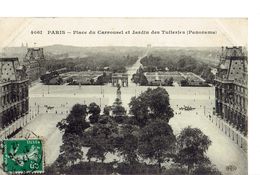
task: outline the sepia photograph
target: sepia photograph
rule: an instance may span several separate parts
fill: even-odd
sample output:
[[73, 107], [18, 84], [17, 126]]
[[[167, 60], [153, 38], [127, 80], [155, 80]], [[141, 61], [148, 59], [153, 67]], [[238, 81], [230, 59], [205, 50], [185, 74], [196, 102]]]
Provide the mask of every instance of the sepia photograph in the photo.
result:
[[120, 18], [78, 18], [74, 17], [40, 18], [0, 18], [0, 140], [1, 144], [0, 165], [0, 174], [7, 174], [86, 175], [230, 175], [248, 175], [248, 18], [146, 18], [142, 17]]

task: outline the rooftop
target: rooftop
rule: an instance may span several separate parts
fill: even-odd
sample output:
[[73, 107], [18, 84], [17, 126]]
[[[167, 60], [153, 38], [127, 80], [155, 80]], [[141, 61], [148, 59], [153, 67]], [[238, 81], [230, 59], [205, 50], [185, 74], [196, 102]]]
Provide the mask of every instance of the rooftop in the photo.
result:
[[0, 62], [7, 61], [18, 61], [18, 58], [16, 57], [6, 57], [4, 58], [0, 58]]

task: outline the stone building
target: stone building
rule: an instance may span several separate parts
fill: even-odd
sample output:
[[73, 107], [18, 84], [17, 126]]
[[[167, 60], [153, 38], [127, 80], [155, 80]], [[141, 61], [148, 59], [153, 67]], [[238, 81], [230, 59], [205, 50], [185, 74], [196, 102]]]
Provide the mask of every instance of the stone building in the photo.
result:
[[112, 86], [118, 86], [118, 84], [124, 87], [124, 86], [128, 86], [128, 74], [124, 73], [113, 73], [112, 76]]
[[46, 72], [44, 65], [45, 61], [43, 50], [43, 48], [28, 48], [27, 51], [25, 58], [24, 57], [23, 62], [22, 64], [26, 66], [26, 71], [28, 75], [30, 82], [37, 80], [40, 76]]
[[222, 47], [222, 52], [221, 57], [216, 76], [215, 83], [216, 107], [216, 111], [217, 116], [223, 119], [232, 126], [245, 135], [247, 135], [248, 111], [248, 96], [247, 79], [248, 75], [247, 64], [247, 55], [245, 50], [241, 47], [225, 47], [227, 48]]
[[0, 130], [11, 124], [20, 118], [25, 116], [28, 112], [28, 79], [25, 68], [24, 66], [20, 66], [18, 58], [0, 58]]

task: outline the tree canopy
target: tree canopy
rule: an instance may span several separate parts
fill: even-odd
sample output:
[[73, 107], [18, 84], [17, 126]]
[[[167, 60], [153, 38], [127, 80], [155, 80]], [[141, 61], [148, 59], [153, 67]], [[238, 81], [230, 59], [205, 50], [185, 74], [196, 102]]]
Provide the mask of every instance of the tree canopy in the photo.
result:
[[84, 146], [89, 147], [87, 154], [88, 159], [95, 158], [98, 160], [104, 161], [105, 159], [105, 155], [109, 152], [113, 153], [114, 151], [115, 153], [114, 145], [115, 139], [118, 135], [118, 129], [117, 124], [113, 121], [114, 120], [108, 119], [106, 123], [104, 123], [99, 121], [97, 122], [90, 128], [84, 133]]
[[68, 166], [74, 165], [77, 160], [81, 160], [83, 157], [83, 153], [81, 149], [82, 147], [81, 141], [79, 136], [75, 134], [67, 134], [66, 137], [63, 137], [63, 143], [60, 147], [60, 154], [57, 161], [59, 166], [64, 167], [62, 166], [70, 165]]
[[161, 121], [154, 121], [149, 124], [143, 128], [140, 132], [139, 143], [138, 149], [140, 154], [143, 158], [148, 158], [152, 160], [156, 160], [160, 168], [162, 162], [164, 162], [166, 158], [171, 158], [175, 148], [176, 140], [175, 136], [172, 129], [168, 123]]
[[164, 121], [168, 123], [170, 119], [174, 116], [173, 109], [170, 107], [169, 96], [168, 92], [164, 89], [159, 87], [155, 89], [152, 89], [149, 88], [138, 97], [134, 97], [132, 98], [130, 104], [129, 102], [130, 111], [134, 116], [137, 122], [135, 123], [139, 123], [139, 126], [144, 126], [149, 120], [152, 121], [158, 119]]
[[121, 156], [122, 154], [126, 162], [132, 165], [136, 163], [138, 160], [138, 146], [139, 142], [138, 138], [139, 134], [139, 128], [133, 125], [128, 124], [124, 124], [121, 128], [120, 134], [116, 141], [116, 146]]
[[210, 140], [200, 129], [196, 128], [191, 128], [190, 126], [188, 127], [183, 129], [177, 138], [177, 144], [178, 150], [177, 157], [177, 161], [182, 164], [187, 166], [189, 171], [196, 165], [200, 165], [205, 163], [209, 163], [209, 160], [205, 154], [211, 144]]
[[86, 122], [87, 106], [85, 105], [75, 104], [66, 119], [64, 119], [60, 122], [58, 122], [57, 126], [60, 130], [65, 132], [65, 134], [71, 133], [70, 134], [82, 135], [85, 129], [89, 127], [90, 126], [88, 122]]
[[88, 107], [88, 113], [90, 114], [89, 119], [90, 123], [92, 124], [98, 122], [100, 115], [101, 110], [99, 106], [95, 103], [93, 102], [94, 103], [90, 103]]

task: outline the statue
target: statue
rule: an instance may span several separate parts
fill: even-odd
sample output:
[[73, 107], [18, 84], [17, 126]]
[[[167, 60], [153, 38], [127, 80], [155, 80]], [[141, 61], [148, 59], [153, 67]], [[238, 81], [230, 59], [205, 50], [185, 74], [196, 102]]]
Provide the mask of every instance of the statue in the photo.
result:
[[121, 86], [120, 85], [118, 82], [117, 87], [117, 91], [120, 91]]
[[121, 89], [120, 91], [121, 87], [120, 84], [117, 84], [117, 97], [120, 101], [121, 99]]
[[117, 84], [117, 88], [116, 97], [115, 101], [112, 106], [112, 116], [124, 116], [126, 113], [126, 111], [122, 105], [121, 96], [121, 89], [120, 91], [121, 87], [120, 84]]

